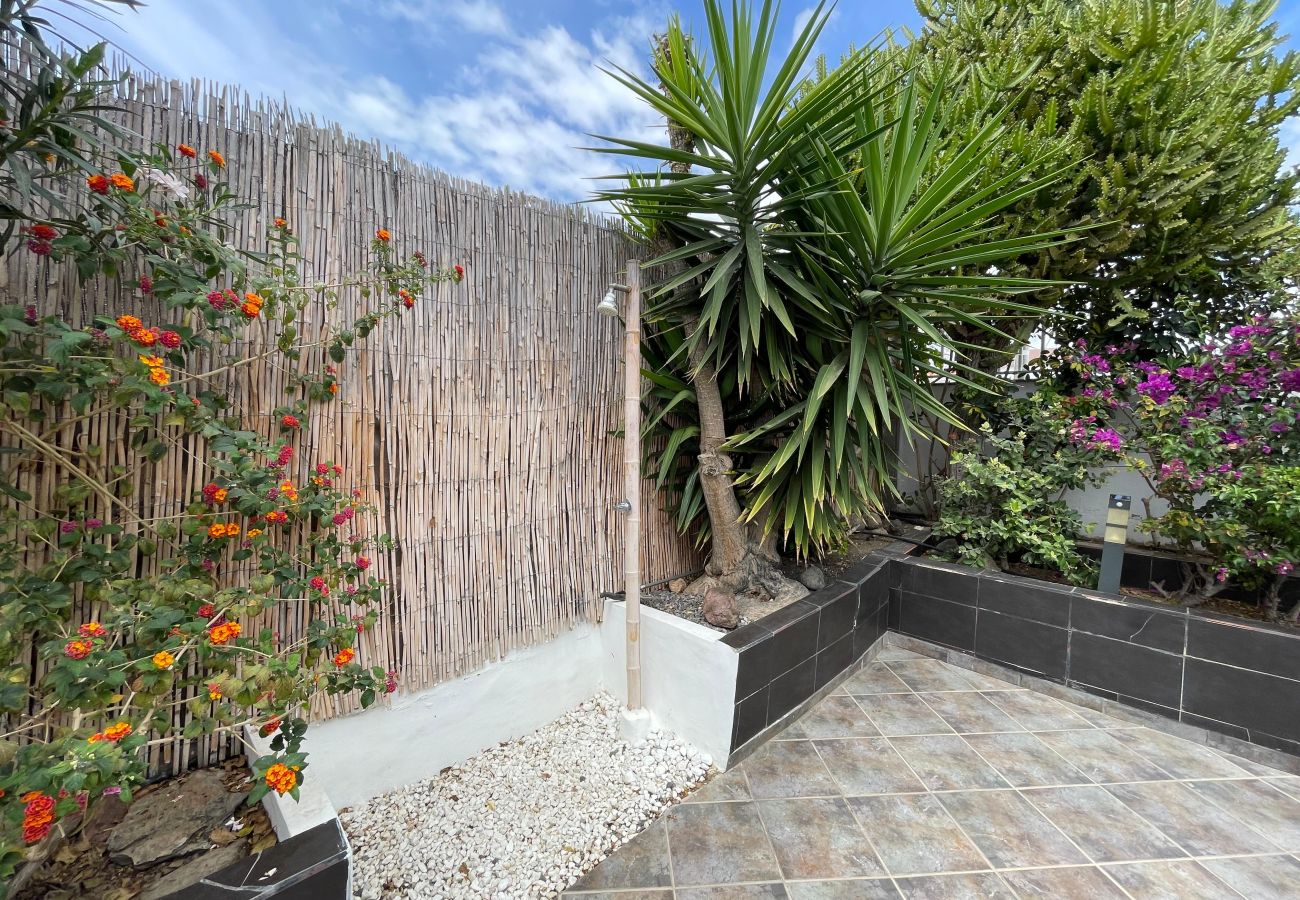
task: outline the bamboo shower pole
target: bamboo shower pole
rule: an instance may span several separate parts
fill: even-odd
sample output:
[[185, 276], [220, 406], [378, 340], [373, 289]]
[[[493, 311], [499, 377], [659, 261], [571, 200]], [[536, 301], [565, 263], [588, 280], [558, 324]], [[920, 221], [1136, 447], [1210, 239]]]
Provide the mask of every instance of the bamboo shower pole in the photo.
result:
[[627, 262], [626, 279], [624, 367], [625, 371], [624, 400], [624, 456], [625, 498], [629, 504], [625, 537], [625, 575], [627, 686], [628, 708], [633, 711], [642, 708], [640, 652], [640, 542], [641, 420], [640, 397], [641, 369], [641, 276], [639, 260], [632, 259]]

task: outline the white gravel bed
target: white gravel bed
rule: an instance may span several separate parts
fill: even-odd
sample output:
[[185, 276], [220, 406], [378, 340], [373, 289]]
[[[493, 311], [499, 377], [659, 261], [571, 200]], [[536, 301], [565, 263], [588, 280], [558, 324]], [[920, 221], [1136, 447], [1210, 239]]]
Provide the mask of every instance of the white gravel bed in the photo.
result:
[[666, 808], [704, 780], [712, 764], [706, 755], [668, 733], [653, 730], [646, 744], [634, 747], [619, 739], [620, 703], [604, 692], [526, 737], [502, 744], [443, 771], [438, 777], [379, 796], [340, 815], [354, 852], [353, 895], [364, 900], [459, 900], [464, 897], [497, 900], [553, 897], [644, 828]]

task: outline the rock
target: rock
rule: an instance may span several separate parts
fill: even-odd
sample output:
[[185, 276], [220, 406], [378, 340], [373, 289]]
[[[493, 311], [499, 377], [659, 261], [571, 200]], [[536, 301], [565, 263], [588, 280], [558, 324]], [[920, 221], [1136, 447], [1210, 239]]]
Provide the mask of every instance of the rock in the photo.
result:
[[677, 594], [683, 594], [688, 586], [688, 582], [683, 578], [677, 578], [672, 580], [668, 584], [668, 588], [670, 592]]
[[247, 795], [228, 791], [218, 770], [204, 769], [166, 784], [139, 799], [129, 807], [125, 817], [110, 833], [107, 844], [110, 858], [115, 863], [139, 868], [200, 851], [208, 847], [206, 832], [230, 817]]
[[940, 553], [945, 554], [955, 552], [960, 546], [960, 542], [954, 538], [948, 538], [939, 542], [934, 549]]
[[202, 879], [238, 862], [248, 855], [247, 840], [240, 840], [234, 843], [214, 848], [208, 852], [187, 861], [171, 872], [155, 881], [137, 900], [158, 900], [197, 883]]
[[719, 588], [712, 588], [704, 596], [702, 607], [702, 615], [708, 623], [717, 627], [732, 629], [738, 625], [739, 615], [736, 605], [735, 595]]
[[827, 582], [826, 576], [824, 572], [820, 567], [814, 566], [809, 566], [800, 574], [799, 581], [811, 591], [819, 590], [825, 586]]
[[783, 583], [776, 589], [772, 601], [780, 607], [806, 596], [809, 592], [808, 588], [798, 582], [783, 578]]

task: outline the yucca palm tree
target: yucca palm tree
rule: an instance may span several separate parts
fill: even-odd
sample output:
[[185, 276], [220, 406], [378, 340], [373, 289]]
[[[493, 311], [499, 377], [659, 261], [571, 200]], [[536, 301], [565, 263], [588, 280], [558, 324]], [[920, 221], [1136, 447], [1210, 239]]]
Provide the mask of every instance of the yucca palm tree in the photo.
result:
[[[617, 204], [654, 238], [668, 272], [656, 287], [646, 316], [658, 333], [647, 350], [656, 395], [671, 403], [648, 420], [656, 427], [674, 426], [658, 465], [661, 481], [677, 479], [680, 525], [689, 526], [707, 510], [711, 552], [708, 574], [733, 591], [757, 587], [774, 594], [788, 587], [772, 572], [774, 537], [787, 537], [801, 553], [835, 544], [850, 517], [880, 510], [893, 482], [890, 448], [895, 432], [915, 429], [915, 410], [956, 423], [929, 390], [932, 377], [963, 378], [963, 365], [945, 327], [950, 322], [995, 329], [990, 303], [1008, 312], [1020, 307], [1010, 299], [1043, 283], [997, 276], [997, 262], [1062, 239], [1060, 233], [988, 240], [989, 223], [1000, 211], [1053, 180], [1053, 171], [1034, 178], [1028, 166], [980, 188], [976, 174], [1003, 131], [997, 114], [963, 147], [942, 147], [943, 91], [932, 91], [923, 106], [910, 79], [875, 68], [871, 51], [858, 52], [814, 84], [802, 77], [830, 10], [820, 3], [784, 59], [773, 60], [779, 4], [765, 0], [757, 11], [745, 0], [704, 0], [709, 35], [697, 45], [673, 19], [655, 57], [658, 86], [620, 69], [613, 74], [669, 123], [669, 145], [612, 137], [604, 151], [635, 157], [652, 167], [616, 177], [621, 183], [596, 195]], [[692, 472], [679, 464], [683, 454], [696, 456]]]

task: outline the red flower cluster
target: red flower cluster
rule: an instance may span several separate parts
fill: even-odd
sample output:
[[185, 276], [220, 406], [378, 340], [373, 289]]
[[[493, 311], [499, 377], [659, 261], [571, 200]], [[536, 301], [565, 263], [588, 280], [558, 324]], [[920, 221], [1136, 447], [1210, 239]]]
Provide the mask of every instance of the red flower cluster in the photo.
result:
[[287, 414], [282, 417], [281, 422], [282, 427], [289, 429], [295, 429], [300, 427], [301, 423], [298, 418], [289, 414]]
[[239, 299], [237, 294], [233, 290], [227, 289], [225, 290], [216, 290], [209, 292], [206, 296], [208, 303], [214, 310], [221, 311], [228, 307], [234, 307], [239, 305]]
[[216, 505], [225, 501], [228, 496], [228, 490], [219, 486], [214, 483], [208, 483], [202, 490], [202, 494], [205, 501], [210, 505]]
[[52, 250], [51, 241], [59, 235], [54, 227], [44, 224], [35, 224], [25, 229], [29, 237], [27, 244], [28, 250], [37, 256], [45, 256], [50, 254]]
[[64, 649], [64, 655], [73, 660], [79, 660], [83, 659], [91, 653], [94, 648], [94, 644], [91, 640], [83, 639], [73, 639], [66, 643]]
[[197, 615], [201, 618], [206, 619], [211, 619], [216, 612], [214, 603], [205, 603], [200, 605], [197, 611]]
[[54, 798], [40, 792], [32, 791], [20, 798], [26, 802], [22, 827], [23, 841], [28, 844], [36, 843], [46, 837], [52, 828], [56, 803]]

